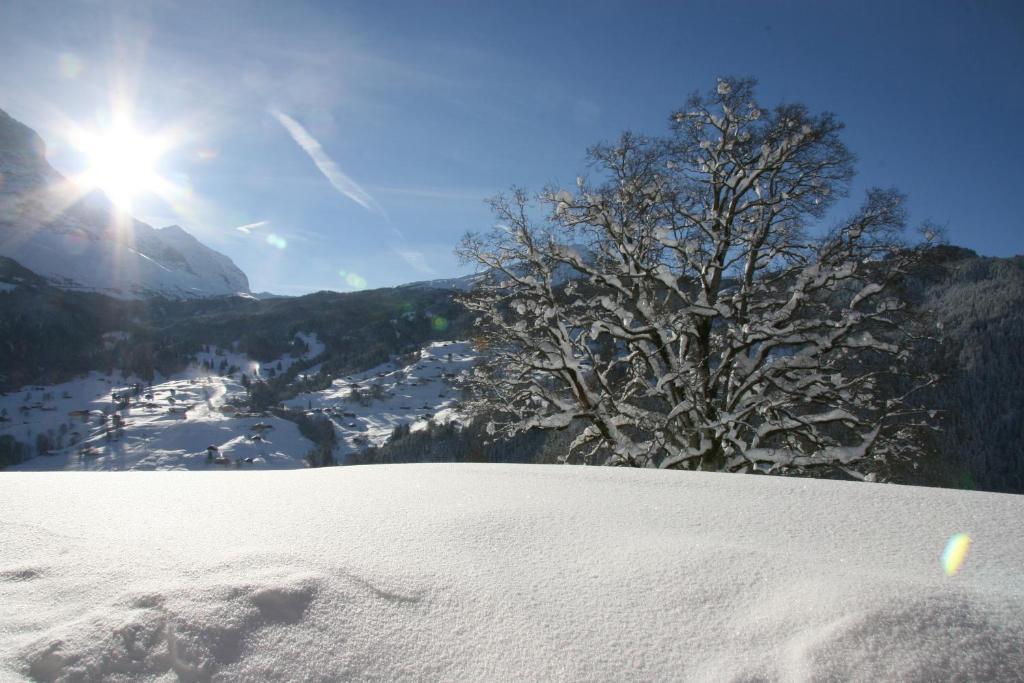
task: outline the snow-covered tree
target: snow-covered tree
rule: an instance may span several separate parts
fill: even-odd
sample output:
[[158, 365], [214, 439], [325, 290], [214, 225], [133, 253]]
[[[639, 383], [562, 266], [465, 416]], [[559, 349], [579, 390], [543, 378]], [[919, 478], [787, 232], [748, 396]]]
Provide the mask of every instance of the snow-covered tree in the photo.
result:
[[764, 108], [754, 100], [754, 80], [725, 78], [707, 95], [694, 94], [671, 118], [672, 135], [659, 139], [624, 133], [615, 145], [598, 145], [589, 151], [596, 179], [578, 178], [575, 189], [548, 188], [535, 205], [521, 189], [491, 201], [498, 222], [489, 233], [466, 235], [458, 253], [486, 274], [463, 301], [475, 314], [489, 358], [469, 382], [473, 409], [492, 418], [492, 430], [510, 434], [533, 428], [580, 429], [570, 455], [611, 464], [739, 471], [801, 470], [825, 464], [868, 473], [888, 458], [913, 456], [915, 448], [906, 398], [921, 382], [906, 379], [910, 327], [897, 293], [899, 281], [920, 251], [901, 241], [905, 220], [902, 195], [893, 190], [870, 190], [860, 210], [826, 232], [817, 225], [835, 200], [846, 193], [853, 174], [853, 156], [838, 137], [842, 126], [831, 113], [812, 114], [800, 103]]

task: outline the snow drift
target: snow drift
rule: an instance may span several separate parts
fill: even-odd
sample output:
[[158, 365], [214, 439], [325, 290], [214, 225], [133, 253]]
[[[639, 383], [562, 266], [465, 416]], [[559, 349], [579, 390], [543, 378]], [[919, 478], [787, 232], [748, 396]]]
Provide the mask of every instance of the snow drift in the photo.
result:
[[[0, 676], [5, 680], [326, 680], [330, 679], [589, 680], [876, 680], [1015, 679], [1024, 669], [1024, 546], [1019, 533], [1024, 497], [947, 490], [736, 475], [540, 466], [404, 465], [282, 472], [160, 473], [8, 473], [0, 476]], [[949, 536], [968, 532], [974, 543], [959, 573], [947, 576], [938, 560]]]

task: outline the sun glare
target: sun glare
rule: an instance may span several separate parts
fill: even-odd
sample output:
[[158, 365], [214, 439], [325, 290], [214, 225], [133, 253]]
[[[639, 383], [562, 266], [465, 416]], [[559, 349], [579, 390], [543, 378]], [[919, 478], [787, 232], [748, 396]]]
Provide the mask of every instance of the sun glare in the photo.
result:
[[158, 161], [168, 147], [167, 141], [160, 135], [147, 136], [138, 131], [126, 117], [116, 120], [108, 129], [98, 132], [75, 130], [71, 136], [71, 142], [86, 156], [88, 165], [86, 169], [76, 180], [82, 186], [91, 189], [98, 189], [105, 193], [115, 206], [126, 212], [131, 210], [133, 201], [144, 194], [159, 194], [166, 181], [161, 178], [156, 167]]

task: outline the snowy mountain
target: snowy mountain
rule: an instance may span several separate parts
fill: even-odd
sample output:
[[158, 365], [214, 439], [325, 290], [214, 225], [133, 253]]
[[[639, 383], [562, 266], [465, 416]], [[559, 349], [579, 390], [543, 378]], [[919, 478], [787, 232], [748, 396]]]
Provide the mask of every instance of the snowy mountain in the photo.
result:
[[247, 276], [227, 257], [203, 245], [178, 225], [159, 230], [117, 211], [106, 197], [98, 193], [84, 194], [48, 164], [42, 139], [32, 130], [0, 110], [0, 253], [61, 287], [97, 291], [123, 298], [137, 298], [156, 294], [173, 298], [194, 298], [249, 293]]
[[212, 291], [222, 285], [224, 293], [235, 294], [249, 292], [248, 278], [227, 256], [208, 247], [178, 225], [171, 225], [158, 230], [158, 236], [163, 242], [183, 256], [188, 271], [195, 274], [202, 274], [205, 279], [209, 281], [205, 288]]
[[[452, 290], [459, 292], [467, 292], [487, 278], [489, 272], [477, 272], [458, 277], [420, 281], [399, 285], [399, 288], [406, 288]], [[566, 265], [561, 264], [556, 267], [552, 281], [555, 286], [560, 286], [571, 280], [582, 279], [582, 275], [577, 271]], [[507, 277], [500, 273], [496, 273], [497, 282], [504, 281]], [[589, 263], [591, 257], [585, 257]]]
[[399, 288], [433, 289], [446, 290], [452, 290], [463, 292], [470, 290], [474, 286], [483, 278], [483, 274], [477, 273], [472, 273], [461, 277], [438, 279], [424, 281], [420, 281], [399, 285]]

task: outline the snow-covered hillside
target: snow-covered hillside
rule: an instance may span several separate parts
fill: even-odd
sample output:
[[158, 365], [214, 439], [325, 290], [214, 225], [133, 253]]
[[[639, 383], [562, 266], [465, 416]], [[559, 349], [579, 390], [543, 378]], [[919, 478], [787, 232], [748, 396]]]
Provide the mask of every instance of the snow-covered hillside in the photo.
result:
[[[26, 471], [85, 470], [219, 469], [226, 466], [262, 469], [306, 468], [305, 456], [315, 445], [300, 434], [296, 424], [270, 415], [248, 415], [233, 408], [228, 400], [244, 398], [245, 388], [232, 378], [196, 373], [156, 384], [129, 398], [127, 406], [113, 412], [114, 395], [126, 392], [131, 381], [96, 374], [60, 385], [27, 389], [0, 398], [0, 409], [6, 411], [9, 421], [0, 423], [0, 434], [9, 434], [20, 441], [34, 446], [39, 434], [46, 431], [53, 444], [49, 455], [40, 455], [9, 469]], [[208, 446], [217, 447], [214, 463], [208, 457]]]
[[200, 352], [194, 356], [196, 362], [200, 365], [207, 365], [213, 372], [220, 367], [234, 367], [247, 374], [251, 378], [265, 379], [279, 372], [287, 371], [296, 361], [313, 359], [320, 355], [325, 349], [324, 343], [318, 339], [316, 334], [299, 332], [294, 337], [305, 344], [307, 350], [303, 353], [298, 355], [286, 353], [279, 358], [263, 363], [251, 359], [244, 354], [227, 349], [221, 349], [215, 346], [207, 346], [208, 351]]
[[[401, 285], [398, 287], [406, 288], [452, 290], [459, 292], [467, 292], [485, 280], [488, 274], [484, 272], [475, 272], [460, 277], [418, 281]], [[561, 263], [561, 265], [556, 266], [551, 283], [557, 286], [572, 280], [580, 278], [579, 272]], [[578, 255], [585, 261], [589, 262], [594, 258], [585, 252]], [[505, 281], [505, 275], [495, 272], [495, 276], [498, 281]]]
[[[269, 413], [247, 414], [236, 406], [245, 403], [246, 391], [238, 375], [263, 379], [286, 370], [298, 360], [314, 360], [325, 348], [315, 334], [297, 333], [307, 352], [260, 363], [234, 351], [211, 347], [195, 356], [195, 366], [179, 375], [130, 392], [136, 378], [96, 373], [57, 385], [33, 385], [0, 397], [0, 436], [8, 435], [36, 450], [42, 434], [50, 451], [8, 469], [27, 471], [68, 470], [199, 469], [239, 466], [245, 469], [286, 469], [306, 466], [305, 457], [316, 444], [301, 435], [294, 423]], [[403, 360], [408, 364], [392, 362], [335, 381], [328, 390], [300, 394], [284, 403], [286, 407], [330, 420], [338, 437], [335, 459], [343, 464], [349, 455], [385, 443], [396, 426], [408, 424], [413, 432], [426, 426], [429, 419], [441, 423], [461, 420], [454, 379], [477, 358], [469, 342], [436, 342]], [[218, 458], [213, 464], [207, 458], [207, 447], [216, 446]], [[115, 394], [132, 393], [124, 406], [118, 406]], [[313, 375], [318, 369], [316, 365], [306, 372]]]
[[[1024, 546], [1019, 533], [1024, 497], [997, 494], [755, 476], [603, 468], [478, 465], [403, 465], [253, 473], [6, 473], [0, 480], [0, 679], [18, 680], [845, 680], [860, 681], [1019, 680], [1024, 667]], [[958, 573], [947, 575], [939, 558], [951, 535], [964, 532], [974, 541]]]
[[0, 252], [60, 287], [93, 290], [120, 297], [155, 295], [184, 298], [230, 295], [249, 292], [248, 279], [227, 257], [207, 247], [176, 225], [159, 230], [116, 211], [106, 197], [96, 193], [82, 196], [80, 191], [46, 162], [44, 143], [34, 131], [0, 111]]
[[401, 285], [400, 288], [436, 289], [453, 290], [463, 292], [470, 290], [481, 280], [483, 276], [477, 273], [473, 273], [461, 277], [437, 279], [424, 281], [418, 281]]
[[429, 419], [441, 424], [460, 420], [458, 393], [453, 384], [457, 376], [476, 361], [477, 356], [470, 343], [464, 342], [435, 342], [422, 349], [405, 364], [392, 362], [334, 381], [331, 388], [323, 391], [300, 394], [284, 403], [287, 407], [321, 413], [330, 418], [339, 437], [339, 461], [343, 462], [347, 454], [384, 444], [398, 425], [409, 424], [411, 432], [425, 428]]

